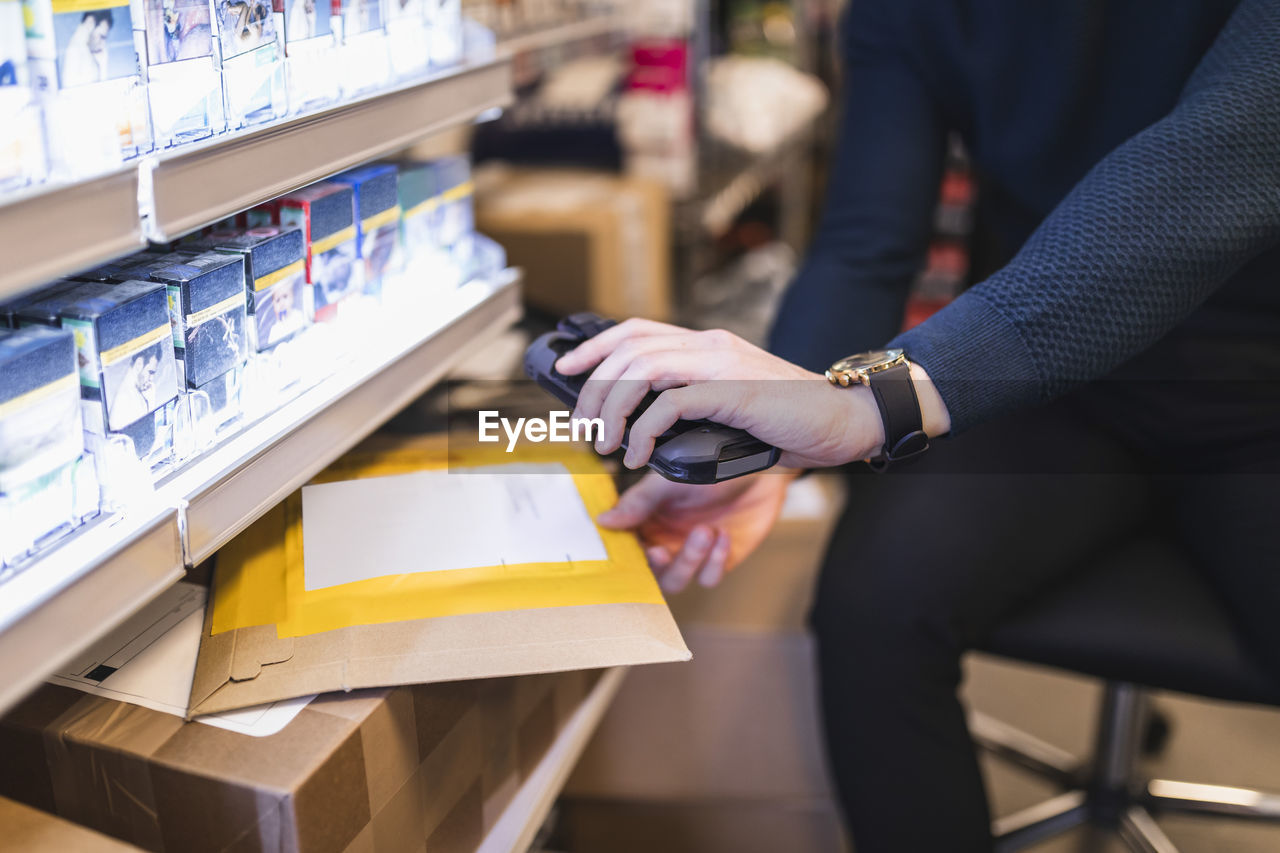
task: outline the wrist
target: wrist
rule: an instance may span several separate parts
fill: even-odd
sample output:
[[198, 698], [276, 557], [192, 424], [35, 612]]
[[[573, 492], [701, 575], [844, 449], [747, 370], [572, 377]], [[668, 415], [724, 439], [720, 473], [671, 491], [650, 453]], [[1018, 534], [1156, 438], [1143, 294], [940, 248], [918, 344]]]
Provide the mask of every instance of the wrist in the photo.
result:
[[920, 364], [908, 361], [911, 379], [920, 408], [922, 428], [930, 438], [935, 438], [950, 432], [950, 415], [945, 403], [926, 371]]

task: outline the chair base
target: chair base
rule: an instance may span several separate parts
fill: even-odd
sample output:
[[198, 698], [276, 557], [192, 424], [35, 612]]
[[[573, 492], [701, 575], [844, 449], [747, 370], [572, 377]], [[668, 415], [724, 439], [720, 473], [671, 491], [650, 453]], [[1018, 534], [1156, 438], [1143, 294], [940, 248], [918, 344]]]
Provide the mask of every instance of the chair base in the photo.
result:
[[1152, 812], [1174, 812], [1280, 821], [1280, 795], [1252, 789], [1138, 777], [1135, 767], [1146, 713], [1146, 691], [1132, 684], [1108, 683], [1093, 763], [1085, 764], [1059, 748], [982, 713], [970, 712], [970, 730], [977, 744], [996, 755], [1044, 777], [1065, 789], [1064, 793], [1016, 813], [993, 821], [992, 830], [998, 853], [1012, 853], [1087, 823], [1116, 832], [1128, 848], [1138, 853], [1179, 853], [1176, 847], [1155, 822]]

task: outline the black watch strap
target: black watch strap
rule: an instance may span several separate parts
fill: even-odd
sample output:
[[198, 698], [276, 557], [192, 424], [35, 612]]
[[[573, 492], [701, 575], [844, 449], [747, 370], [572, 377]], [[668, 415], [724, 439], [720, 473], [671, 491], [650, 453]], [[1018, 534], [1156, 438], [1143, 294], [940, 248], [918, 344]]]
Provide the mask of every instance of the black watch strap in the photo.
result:
[[911, 377], [909, 365], [904, 362], [869, 375], [868, 382], [881, 414], [886, 440], [880, 455], [867, 461], [875, 471], [884, 471], [891, 465], [924, 453], [929, 447], [928, 437], [923, 430], [921, 410]]

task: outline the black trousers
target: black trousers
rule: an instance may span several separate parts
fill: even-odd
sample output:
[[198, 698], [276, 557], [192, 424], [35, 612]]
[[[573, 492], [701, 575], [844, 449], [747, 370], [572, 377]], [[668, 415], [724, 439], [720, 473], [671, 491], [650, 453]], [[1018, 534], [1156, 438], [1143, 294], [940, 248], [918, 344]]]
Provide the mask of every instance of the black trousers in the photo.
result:
[[818, 643], [824, 724], [837, 791], [858, 853], [990, 850], [988, 803], [958, 694], [961, 654], [979, 645], [987, 631], [1043, 589], [1145, 526], [1156, 526], [1182, 545], [1228, 604], [1244, 637], [1263, 663], [1280, 672], [1280, 418], [1276, 418], [1276, 384], [1226, 387], [1114, 383], [937, 443], [918, 465], [882, 475], [852, 473], [850, 503], [830, 545], [811, 616]]

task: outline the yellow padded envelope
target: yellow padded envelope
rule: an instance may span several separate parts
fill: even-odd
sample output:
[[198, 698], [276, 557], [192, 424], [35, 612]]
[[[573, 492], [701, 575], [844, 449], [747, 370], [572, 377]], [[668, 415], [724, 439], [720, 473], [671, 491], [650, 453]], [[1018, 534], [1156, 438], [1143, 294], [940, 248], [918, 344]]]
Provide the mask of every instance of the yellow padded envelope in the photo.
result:
[[[305, 589], [300, 491], [272, 510], [219, 552], [190, 706], [191, 715], [233, 709], [322, 691], [597, 667], [687, 660], [690, 656], [633, 533], [598, 528], [607, 560], [516, 564], [381, 576], [313, 590]], [[516, 462], [559, 463], [568, 468], [590, 516], [594, 517], [617, 501], [613, 480], [593, 453], [565, 447], [535, 447], [510, 455], [499, 449], [451, 449], [442, 438], [415, 438], [379, 451], [352, 452], [316, 478], [318, 483], [387, 476], [450, 467], [478, 467]]]

